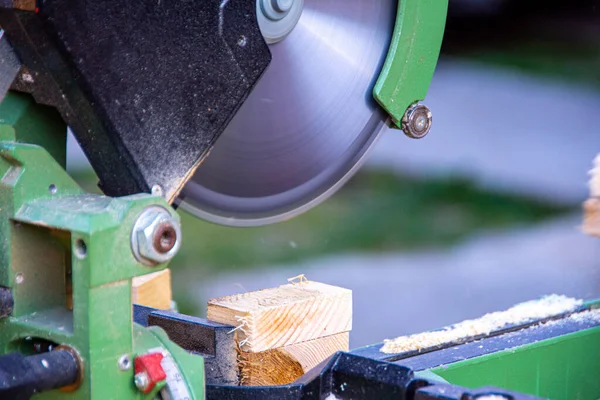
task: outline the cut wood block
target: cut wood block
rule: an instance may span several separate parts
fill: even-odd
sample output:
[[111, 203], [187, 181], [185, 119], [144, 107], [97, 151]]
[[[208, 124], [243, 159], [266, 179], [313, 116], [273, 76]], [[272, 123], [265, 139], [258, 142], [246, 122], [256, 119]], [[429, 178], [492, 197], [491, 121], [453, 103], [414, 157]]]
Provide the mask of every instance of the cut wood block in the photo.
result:
[[171, 309], [172, 294], [170, 269], [164, 269], [164, 270], [133, 278], [132, 281], [132, 303], [163, 310]]
[[284, 285], [277, 288], [269, 289], [210, 300], [208, 304], [208, 319], [237, 327], [236, 332], [240, 350], [246, 352], [259, 352], [282, 347], [344, 332], [350, 331], [352, 324], [352, 292], [346, 289], [315, 282], [309, 281]]
[[36, 9], [36, 0], [13, 0], [13, 8], [18, 9], [26, 11], [35, 11]]
[[589, 198], [584, 204], [584, 221], [582, 229], [587, 234], [600, 237], [600, 198]]
[[260, 386], [283, 385], [293, 382], [336, 352], [349, 350], [349, 332], [337, 334], [262, 352], [255, 353], [241, 352], [238, 357], [240, 376], [240, 384], [246, 386]]
[[600, 236], [600, 154], [594, 159], [594, 167], [590, 172], [590, 178], [589, 185], [591, 198], [584, 203], [584, 221], [582, 229], [587, 234], [596, 236]]

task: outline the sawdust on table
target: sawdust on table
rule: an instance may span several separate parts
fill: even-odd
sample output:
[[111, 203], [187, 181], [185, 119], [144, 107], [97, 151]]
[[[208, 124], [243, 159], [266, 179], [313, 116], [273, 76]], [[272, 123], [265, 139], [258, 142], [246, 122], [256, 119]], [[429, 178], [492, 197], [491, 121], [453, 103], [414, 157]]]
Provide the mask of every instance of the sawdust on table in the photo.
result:
[[553, 294], [539, 299], [518, 304], [505, 311], [490, 313], [480, 318], [461, 322], [441, 330], [399, 337], [391, 340], [385, 340], [380, 352], [391, 354], [420, 350], [484, 335], [511, 325], [516, 325], [545, 318], [574, 310], [583, 303], [581, 300]]
[[600, 322], [600, 308], [583, 311], [572, 314], [565, 318], [562, 318], [558, 320], [547, 321], [531, 327], [532, 330], [542, 325], [547, 326], [559, 325], [564, 324], [570, 322], [582, 323], [595, 322], [595, 323]]

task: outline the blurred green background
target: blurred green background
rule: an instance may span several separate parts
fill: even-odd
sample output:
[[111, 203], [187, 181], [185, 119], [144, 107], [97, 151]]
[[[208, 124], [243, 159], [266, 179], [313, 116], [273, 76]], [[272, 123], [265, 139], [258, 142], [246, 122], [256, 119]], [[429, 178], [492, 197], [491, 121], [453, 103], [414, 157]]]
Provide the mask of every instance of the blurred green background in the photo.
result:
[[[233, 228], [221, 226], [199, 220], [184, 211], [180, 211], [184, 240], [181, 250], [170, 264], [176, 280], [178, 274], [202, 281], [217, 275], [260, 267], [296, 262], [316, 256], [356, 251], [367, 252], [379, 252], [401, 250], [415, 250], [452, 245], [485, 229], [524, 226], [571, 211], [572, 207], [552, 205], [522, 197], [496, 193], [478, 188], [467, 180], [457, 176], [440, 179], [419, 180], [401, 176], [395, 173], [363, 169], [335, 195], [324, 203], [299, 217], [283, 223], [257, 228]], [[195, 304], [186, 291], [174, 290], [173, 294], [181, 312], [197, 315], [204, 313], [205, 304]], [[77, 181], [91, 191], [96, 191], [94, 173], [73, 173]]]
[[[181, 211], [184, 239], [182, 249], [171, 264], [175, 279], [179, 276], [196, 279], [200, 282], [218, 275], [272, 265], [290, 264], [313, 257], [350, 252], [383, 252], [426, 249], [451, 246], [484, 230], [525, 226], [579, 210], [579, 204], [562, 205], [521, 195], [510, 195], [483, 188], [457, 172], [425, 178], [372, 168], [362, 170], [338, 193], [323, 204], [294, 220], [267, 227], [241, 229], [217, 226], [197, 219]], [[600, 45], [597, 13], [593, 2], [579, 1], [569, 3], [554, 1], [501, 1], [451, 0], [448, 22], [441, 60], [450, 59], [505, 68], [562, 82], [574, 82], [600, 88]], [[182, 312], [202, 315], [205, 305], [194, 303], [189, 292], [175, 288], [174, 296]], [[73, 170], [73, 176], [89, 190], [96, 191], [94, 174], [88, 170]], [[499, 124], [505, 121], [489, 121], [490, 124]], [[467, 147], [470, 143], [456, 143]]]

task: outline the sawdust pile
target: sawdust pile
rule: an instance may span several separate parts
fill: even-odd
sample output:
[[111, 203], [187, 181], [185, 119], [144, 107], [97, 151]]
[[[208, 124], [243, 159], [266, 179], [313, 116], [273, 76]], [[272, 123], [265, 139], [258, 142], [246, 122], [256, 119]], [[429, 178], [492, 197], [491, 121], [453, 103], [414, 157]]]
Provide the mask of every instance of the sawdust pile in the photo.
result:
[[600, 322], [600, 309], [596, 309], [588, 310], [572, 314], [565, 318], [557, 320], [549, 321], [543, 323], [538, 325], [532, 326], [531, 329], [535, 329], [541, 325], [548, 326], [559, 325], [564, 324], [568, 322], [585, 323], [595, 323]]
[[486, 335], [493, 331], [501, 329], [507, 326], [525, 323], [572, 311], [582, 304], [583, 301], [560, 295], [550, 295], [540, 299], [521, 303], [505, 311], [491, 313], [477, 319], [464, 321], [439, 331], [427, 332], [384, 341], [384, 345], [380, 350], [381, 352], [391, 354], [425, 349], [482, 335]]

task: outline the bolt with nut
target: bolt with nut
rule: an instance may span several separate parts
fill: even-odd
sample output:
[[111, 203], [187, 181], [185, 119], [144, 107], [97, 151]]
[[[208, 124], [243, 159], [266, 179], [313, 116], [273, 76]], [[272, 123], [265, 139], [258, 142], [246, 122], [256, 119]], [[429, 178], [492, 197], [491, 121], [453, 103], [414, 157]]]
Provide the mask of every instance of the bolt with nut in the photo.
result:
[[412, 104], [407, 110], [402, 119], [402, 129], [409, 138], [420, 139], [426, 136], [430, 131], [432, 124], [432, 113], [427, 106], [420, 104]]
[[156, 206], [148, 208], [142, 212], [135, 223], [132, 233], [131, 242], [132, 250], [136, 258], [142, 263], [146, 265], [152, 266], [170, 261], [179, 250], [181, 243], [181, 231], [179, 221], [169, 213], [166, 209]]

